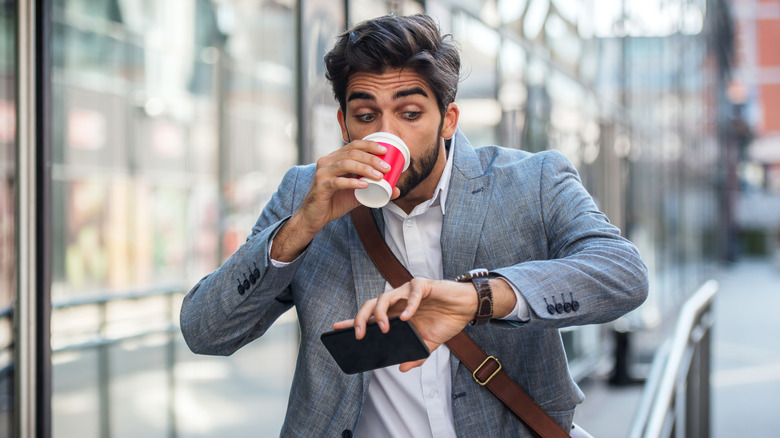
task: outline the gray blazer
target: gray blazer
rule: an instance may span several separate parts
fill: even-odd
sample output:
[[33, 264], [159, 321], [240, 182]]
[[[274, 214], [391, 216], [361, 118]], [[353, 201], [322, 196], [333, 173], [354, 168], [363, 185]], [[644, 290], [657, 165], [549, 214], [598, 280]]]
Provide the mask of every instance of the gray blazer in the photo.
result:
[[[498, 321], [465, 330], [486, 352], [499, 358], [508, 374], [565, 429], [570, 427], [575, 406], [585, 398], [569, 374], [559, 327], [610, 322], [644, 302], [648, 288], [646, 268], [635, 246], [625, 239], [598, 209], [580, 182], [577, 172], [563, 155], [552, 150], [536, 154], [491, 146], [474, 149], [459, 130], [452, 151], [454, 163], [441, 236], [444, 276], [451, 279], [473, 268], [483, 267], [507, 279], [519, 289], [531, 307], [532, 320], [523, 326]], [[246, 243], [219, 269], [202, 279], [185, 297], [181, 312], [181, 329], [190, 348], [196, 353], [228, 355], [262, 335], [283, 312], [295, 305], [300, 325], [301, 341], [282, 436], [325, 437], [350, 436], [358, 421], [371, 374], [344, 375], [318, 339], [336, 321], [353, 318], [362, 303], [384, 291], [385, 281], [364, 250], [348, 215], [331, 222], [319, 233], [302, 256], [284, 268], [274, 268], [268, 256], [269, 244], [278, 229], [300, 205], [313, 177], [314, 165], [292, 167], [263, 211]], [[452, 356], [452, 403], [456, 432], [463, 437], [531, 437], [521, 422], [488, 390], [475, 383], [469, 371]], [[383, 228], [382, 215], [376, 210], [375, 217]]]

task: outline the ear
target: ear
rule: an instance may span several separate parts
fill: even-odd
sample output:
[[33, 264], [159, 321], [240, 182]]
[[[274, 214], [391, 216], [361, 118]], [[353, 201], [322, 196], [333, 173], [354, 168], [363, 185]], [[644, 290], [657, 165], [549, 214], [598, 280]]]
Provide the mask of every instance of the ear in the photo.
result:
[[453, 102], [448, 105], [447, 109], [444, 114], [444, 120], [443, 120], [441, 136], [444, 138], [451, 138], [455, 133], [457, 128], [459, 116], [459, 109], [456, 103]]
[[342, 134], [342, 138], [345, 143], [350, 143], [348, 131], [346, 126], [345, 117], [340, 107], [337, 112], [337, 116], [339, 124], [341, 128]]

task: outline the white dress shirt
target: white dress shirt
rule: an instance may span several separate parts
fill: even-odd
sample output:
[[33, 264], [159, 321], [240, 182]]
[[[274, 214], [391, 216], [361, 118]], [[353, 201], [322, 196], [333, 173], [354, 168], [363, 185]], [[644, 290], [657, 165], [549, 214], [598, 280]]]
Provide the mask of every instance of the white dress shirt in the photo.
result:
[[[402, 374], [397, 365], [375, 370], [372, 374], [367, 395], [355, 434], [357, 438], [372, 437], [428, 437], [435, 438], [456, 436], [452, 411], [450, 353], [448, 348], [443, 345], [432, 352], [423, 365]], [[450, 154], [439, 182], [431, 199], [415, 207], [409, 216], [393, 202], [382, 208], [385, 225], [385, 240], [392, 251], [413, 276], [437, 280], [443, 279], [443, 270], [440, 238], [452, 166], [452, 154]], [[516, 289], [517, 303], [513, 312], [506, 319], [525, 321], [529, 319], [530, 313], [527, 303]], [[386, 284], [386, 291], [392, 288]]]
[[[401, 373], [398, 366], [394, 366], [373, 370], [366, 398], [355, 433], [357, 438], [374, 437], [424, 437], [439, 438], [456, 436], [452, 411], [451, 388], [450, 350], [443, 345], [432, 352], [424, 364], [405, 373]], [[440, 238], [452, 166], [452, 154], [449, 154], [443, 173], [431, 199], [415, 207], [409, 215], [392, 202], [382, 208], [385, 225], [384, 237], [390, 249], [413, 276], [437, 280], [443, 279], [443, 270]], [[527, 322], [531, 315], [527, 303], [516, 288], [510, 283], [518, 300], [513, 311], [503, 319]], [[272, 264], [278, 268], [288, 264], [271, 259]], [[385, 291], [393, 289], [387, 282]], [[269, 247], [269, 258], [271, 251], [272, 241]]]

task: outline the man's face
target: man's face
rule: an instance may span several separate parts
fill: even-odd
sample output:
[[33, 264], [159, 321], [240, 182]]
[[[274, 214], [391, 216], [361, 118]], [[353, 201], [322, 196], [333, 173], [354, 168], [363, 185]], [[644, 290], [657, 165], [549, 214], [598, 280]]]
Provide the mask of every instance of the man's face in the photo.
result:
[[349, 79], [346, 92], [346, 114], [338, 113], [344, 141], [359, 140], [369, 134], [380, 131], [392, 133], [401, 138], [409, 147], [411, 155], [411, 165], [401, 176], [397, 184], [401, 194], [397, 201], [412, 198], [421, 202], [431, 197], [446, 162], [446, 156], [443, 151], [442, 137], [448, 138], [454, 135], [457, 124], [458, 112], [456, 104], [450, 104], [443, 118], [439, 110], [435, 96], [423, 78], [411, 70], [399, 70], [395, 69], [381, 74], [365, 73], [356, 73]]

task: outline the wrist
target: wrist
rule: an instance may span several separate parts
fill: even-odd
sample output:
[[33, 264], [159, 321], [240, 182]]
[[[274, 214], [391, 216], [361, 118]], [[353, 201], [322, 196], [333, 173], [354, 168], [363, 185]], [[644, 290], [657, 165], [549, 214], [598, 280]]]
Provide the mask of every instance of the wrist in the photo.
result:
[[476, 301], [477, 299], [476, 309], [473, 318], [470, 322], [471, 325], [476, 326], [482, 325], [487, 323], [492, 319], [494, 310], [493, 294], [489, 277], [489, 272], [485, 269], [474, 269], [465, 274], [459, 276], [455, 279], [460, 282], [470, 282], [473, 286], [476, 293]]
[[494, 311], [493, 318], [495, 319], [504, 318], [514, 311], [517, 304], [518, 297], [510, 284], [502, 277], [491, 277], [490, 282], [493, 293], [494, 305]]
[[290, 262], [294, 260], [303, 253], [315, 236], [316, 232], [309, 232], [305, 226], [305, 223], [296, 211], [282, 226], [274, 238], [270, 255], [272, 260], [283, 262]]

